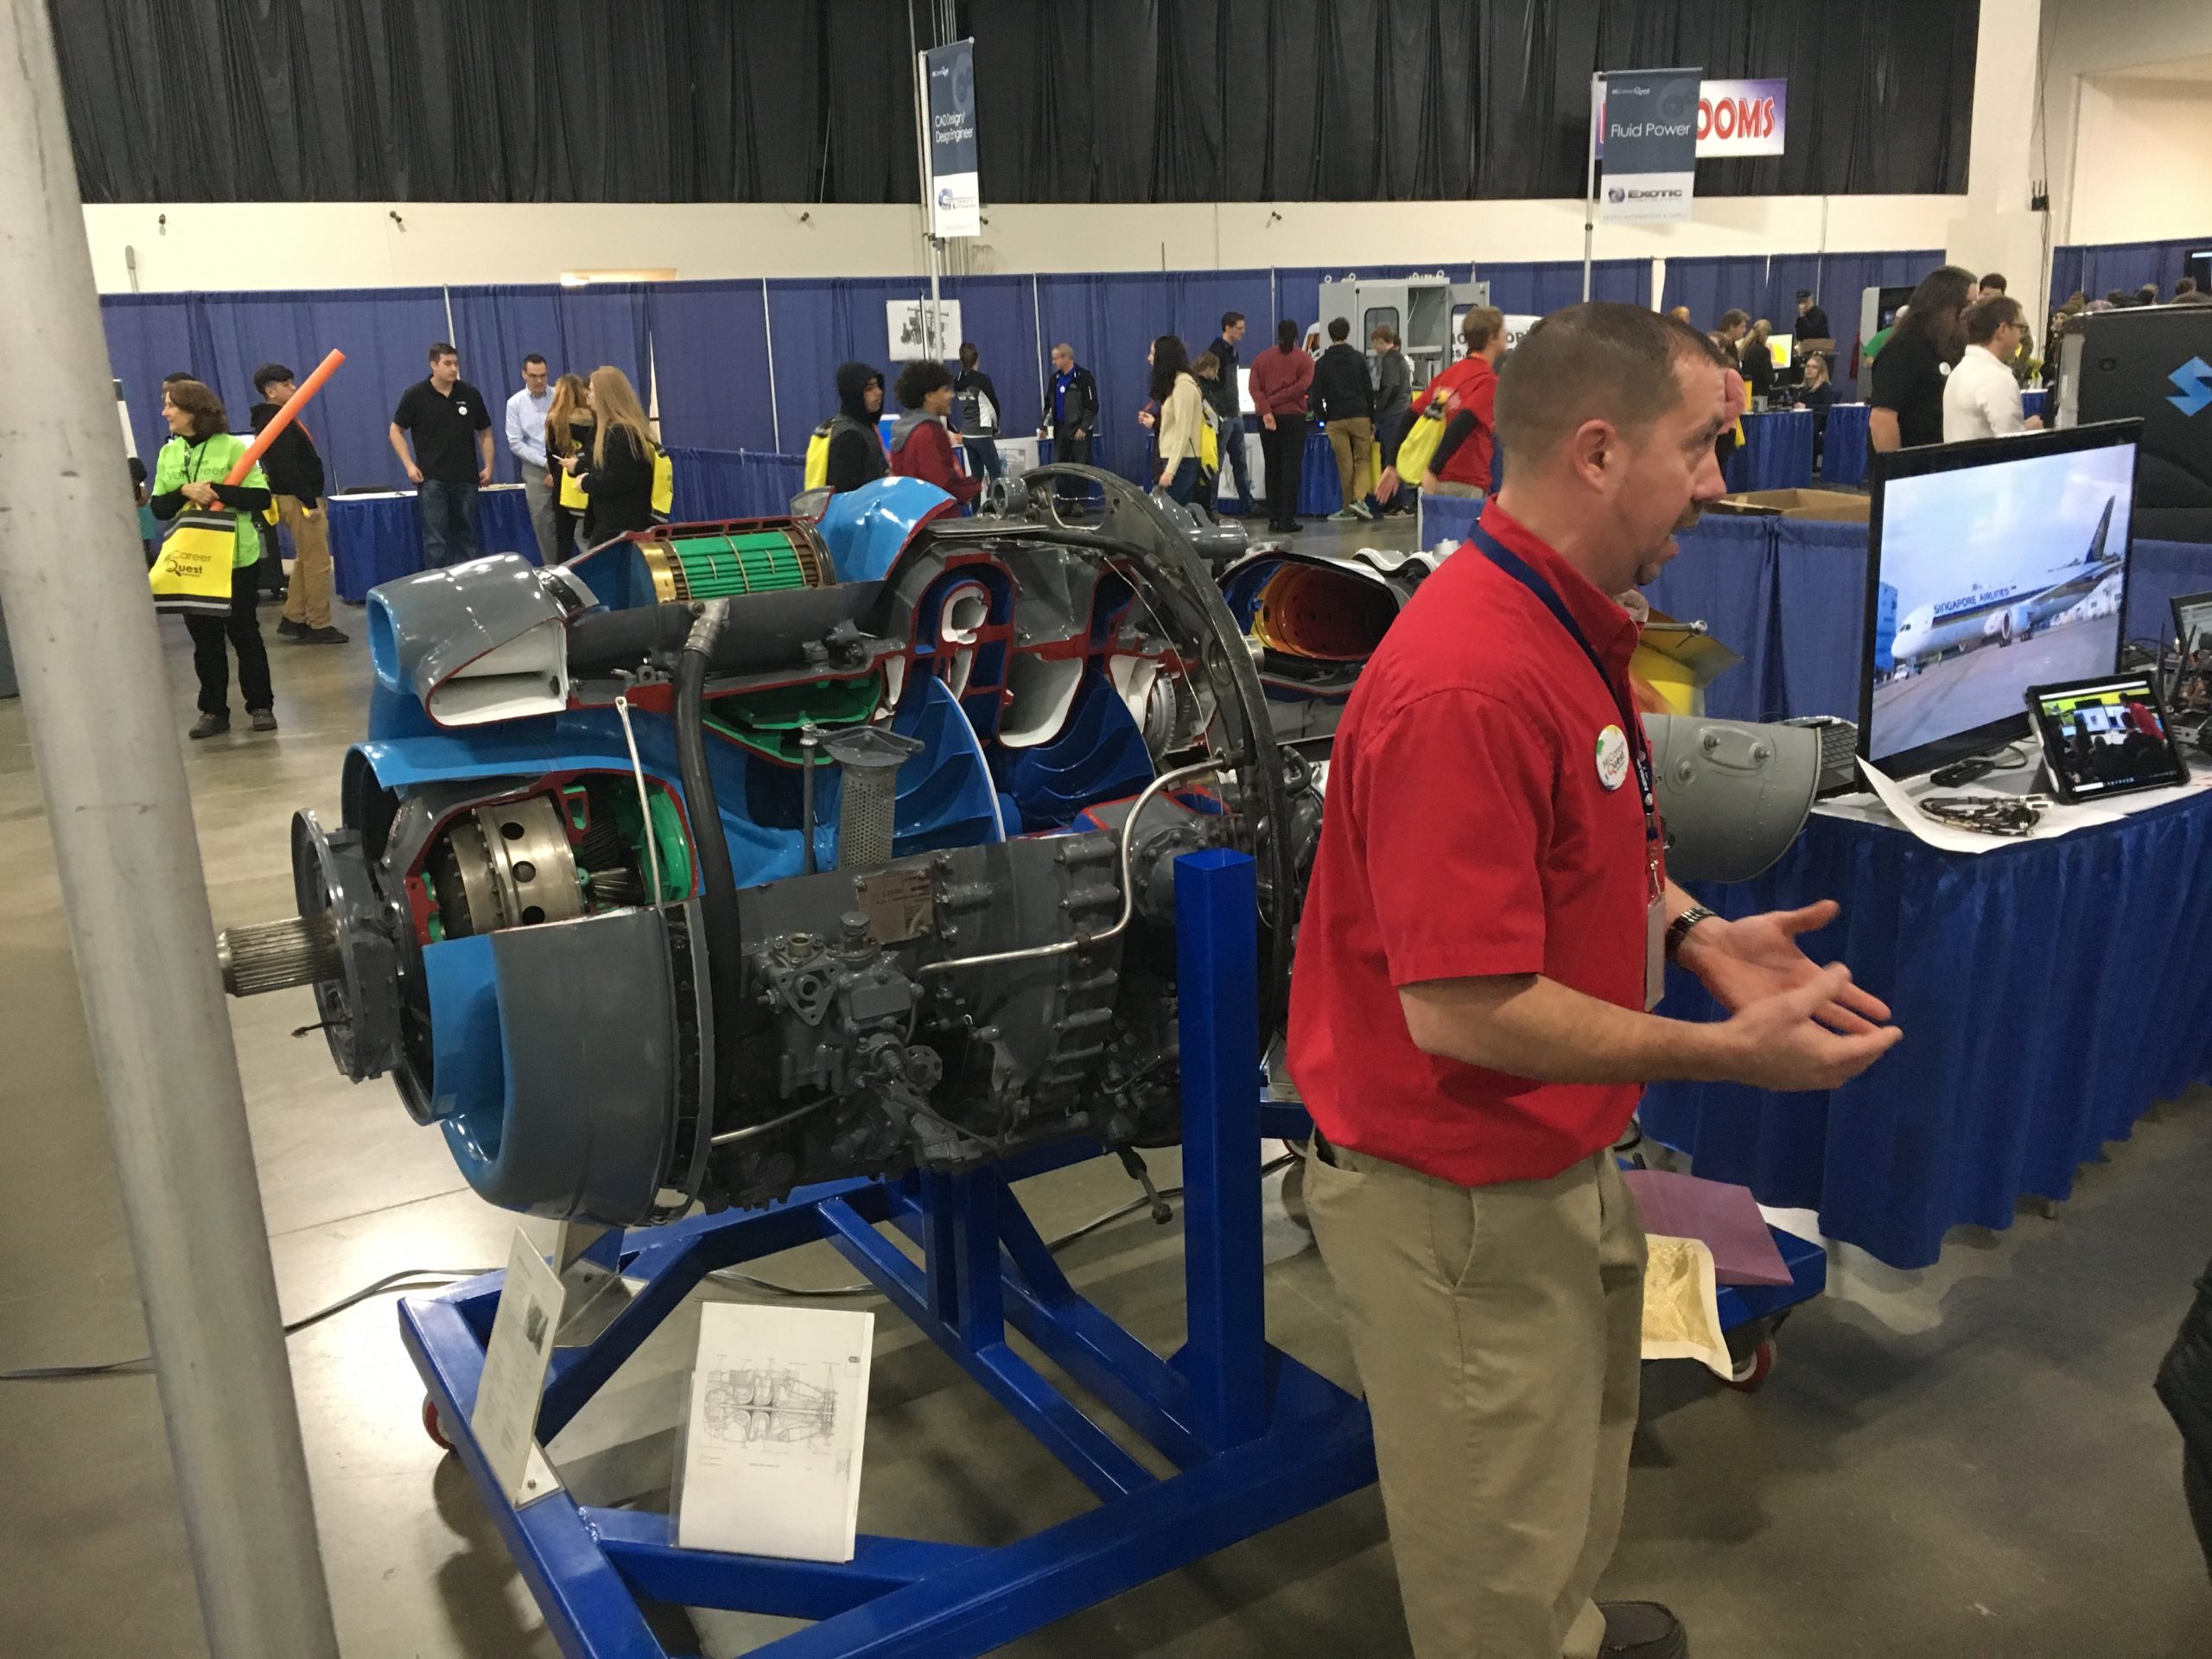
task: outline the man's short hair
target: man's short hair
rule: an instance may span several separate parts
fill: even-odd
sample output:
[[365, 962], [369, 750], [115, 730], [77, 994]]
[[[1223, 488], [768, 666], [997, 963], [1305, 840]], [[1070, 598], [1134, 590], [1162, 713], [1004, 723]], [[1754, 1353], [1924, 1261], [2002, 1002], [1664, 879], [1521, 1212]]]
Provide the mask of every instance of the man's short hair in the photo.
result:
[[933, 359], [923, 359], [908, 363], [901, 372], [895, 384], [894, 392], [902, 408], [911, 410], [921, 410], [927, 397], [935, 391], [951, 385], [953, 378], [944, 363]]
[[429, 362], [433, 364], [443, 357], [458, 355], [456, 349], [450, 342], [435, 341], [430, 345], [428, 354]]
[[2154, 282], [2143, 283], [2137, 292], [2138, 303], [2153, 306], [2158, 302], [2159, 296], [2158, 285]]
[[1332, 319], [1327, 327], [1328, 336], [1332, 341], [1340, 343], [1348, 340], [1351, 330], [1351, 325], [1348, 319], [1342, 317]]
[[1220, 329], [1224, 335], [1229, 329], [1245, 321], [1244, 314], [1239, 311], [1229, 310], [1223, 313], [1220, 323]]
[[1979, 285], [1985, 297], [1992, 294], [2003, 295], [2008, 290], [2007, 279], [2000, 273], [1992, 272], [1980, 276]]
[[1724, 331], [1732, 327], [1746, 327], [1751, 321], [1748, 313], [1739, 308], [1732, 308], [1724, 312], [1719, 319], [1718, 328]]
[[1623, 430], [1640, 430], [1675, 407], [1682, 393], [1675, 365], [1681, 361], [1725, 367], [1725, 357], [1705, 335], [1680, 321], [1638, 305], [1591, 301], [1553, 313], [1525, 334], [1501, 371], [1496, 404], [1497, 438], [1510, 456], [1547, 455], [1588, 420], [1602, 417]]
[[172, 372], [162, 376], [162, 385], [165, 389], [179, 383], [190, 381], [196, 382], [199, 377], [190, 372]]
[[1796, 297], [1800, 302], [1811, 301], [1815, 297], [1811, 290], [1801, 289], [1796, 291]]
[[1462, 341], [1469, 356], [1483, 350], [1503, 332], [1504, 326], [1503, 313], [1499, 308], [1484, 306], [1471, 308], [1465, 314], [1461, 323]]
[[1370, 340], [1381, 340], [1392, 346], [1399, 344], [1399, 338], [1395, 329], [1389, 323], [1378, 323], [1370, 332]]
[[1071, 361], [1075, 359], [1075, 353], [1072, 346], [1065, 342], [1061, 342], [1052, 347], [1052, 354], [1056, 355], [1065, 353]]
[[2000, 291], [1980, 300], [1967, 309], [1964, 317], [1966, 338], [1969, 344], [1986, 346], [2001, 327], [2022, 323], [2024, 315], [2020, 303]]
[[2198, 291], [2199, 287], [2196, 278], [2193, 276], [2184, 276], [2177, 279], [2174, 287], [2174, 293], [2177, 297], [2184, 294], [2193, 294]]
[[529, 365], [535, 364], [542, 367], [547, 366], [547, 359], [541, 354], [533, 352], [525, 355], [522, 360], [522, 366], [526, 369]]
[[265, 397], [267, 387], [273, 383], [295, 381], [295, 372], [287, 366], [275, 363], [265, 363], [254, 372], [253, 384], [257, 392]]

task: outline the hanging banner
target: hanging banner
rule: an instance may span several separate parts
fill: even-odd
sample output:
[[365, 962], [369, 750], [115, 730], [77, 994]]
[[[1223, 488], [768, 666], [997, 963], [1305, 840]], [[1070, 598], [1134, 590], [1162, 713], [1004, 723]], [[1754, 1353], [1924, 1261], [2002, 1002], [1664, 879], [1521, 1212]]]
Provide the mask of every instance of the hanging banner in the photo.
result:
[[1754, 80], [1707, 80], [1701, 85], [1698, 115], [1696, 154], [1699, 158], [1779, 156], [1783, 154], [1786, 111], [1786, 79]]
[[977, 236], [981, 232], [979, 181], [972, 41], [963, 40], [921, 54], [926, 89], [929, 137], [927, 164], [931, 233], [938, 238]]
[[1700, 72], [1694, 68], [1609, 73], [1605, 78], [1605, 95], [1598, 126], [1604, 162], [1598, 192], [1599, 217], [1607, 222], [1651, 222], [1688, 220], [1693, 213]]
[[[1787, 79], [1706, 81], [1700, 84], [1697, 118], [1695, 155], [1698, 159], [1777, 156], [1784, 153]], [[1605, 153], [1602, 123], [1597, 152], [1602, 158]]]

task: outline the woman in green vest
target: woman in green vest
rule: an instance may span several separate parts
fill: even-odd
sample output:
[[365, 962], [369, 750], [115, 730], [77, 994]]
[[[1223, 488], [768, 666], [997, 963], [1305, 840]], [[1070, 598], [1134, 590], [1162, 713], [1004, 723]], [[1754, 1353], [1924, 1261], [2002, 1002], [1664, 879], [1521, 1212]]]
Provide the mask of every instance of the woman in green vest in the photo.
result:
[[186, 613], [183, 619], [194, 645], [200, 715], [188, 734], [197, 741], [229, 730], [227, 641], [238, 656], [241, 693], [254, 732], [277, 730], [268, 657], [257, 618], [254, 571], [261, 550], [256, 518], [272, 500], [265, 479], [257, 465], [235, 486], [221, 482], [248, 448], [246, 441], [229, 432], [225, 408], [212, 391], [198, 381], [181, 380], [165, 386], [162, 413], [173, 435], [157, 455], [150, 505], [155, 517], [166, 524], [188, 507], [232, 511], [238, 526], [228, 617]]

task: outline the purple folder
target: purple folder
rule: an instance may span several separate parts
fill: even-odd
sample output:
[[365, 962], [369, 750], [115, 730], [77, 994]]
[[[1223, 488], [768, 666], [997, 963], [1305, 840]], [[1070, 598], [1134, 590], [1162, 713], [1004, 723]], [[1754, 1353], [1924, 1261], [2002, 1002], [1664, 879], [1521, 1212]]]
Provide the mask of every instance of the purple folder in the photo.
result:
[[1714, 1259], [1717, 1282], [1724, 1285], [1787, 1286], [1793, 1281], [1751, 1191], [1745, 1186], [1662, 1171], [1630, 1169], [1623, 1172], [1624, 1180], [1635, 1197], [1646, 1233], [1699, 1239], [1708, 1244]]

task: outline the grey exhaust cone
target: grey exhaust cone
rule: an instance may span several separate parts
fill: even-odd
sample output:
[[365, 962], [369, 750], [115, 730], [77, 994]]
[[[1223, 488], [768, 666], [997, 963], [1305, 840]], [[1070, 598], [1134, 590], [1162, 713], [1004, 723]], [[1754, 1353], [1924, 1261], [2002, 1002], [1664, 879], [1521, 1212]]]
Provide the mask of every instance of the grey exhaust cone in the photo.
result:
[[1776, 724], [1753, 724], [1689, 716], [1648, 715], [1643, 719], [1652, 746], [1656, 794], [1666, 836], [1668, 874], [1677, 881], [1743, 881], [1769, 868], [1794, 841], [1808, 817], [1819, 780], [1821, 749], [1817, 729]]

